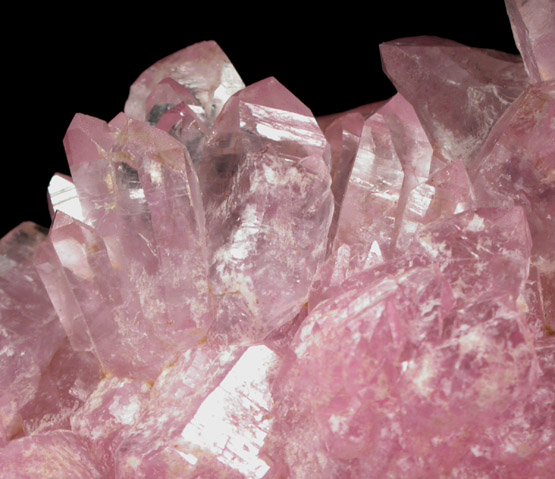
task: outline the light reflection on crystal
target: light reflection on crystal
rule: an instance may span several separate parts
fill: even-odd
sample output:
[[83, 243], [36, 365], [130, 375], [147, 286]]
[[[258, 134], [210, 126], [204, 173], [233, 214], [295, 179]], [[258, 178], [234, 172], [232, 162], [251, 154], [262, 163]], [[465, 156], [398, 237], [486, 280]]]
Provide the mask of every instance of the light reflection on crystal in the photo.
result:
[[55, 212], [59, 210], [72, 217], [80, 221], [84, 221], [84, 218], [77, 192], [71, 178], [61, 174], [55, 174], [50, 181], [48, 188], [48, 195], [50, 208], [52, 217], [54, 216]]
[[263, 478], [269, 467], [258, 455], [272, 424], [269, 414], [272, 409], [272, 401], [268, 376], [278, 363], [278, 355], [265, 346], [253, 346], [246, 351], [214, 392], [207, 397], [181, 435], [185, 443], [182, 447], [191, 452], [181, 452], [184, 458], [193, 465], [197, 462], [193, 451], [197, 448], [209, 451], [221, 462], [239, 471], [247, 477]]

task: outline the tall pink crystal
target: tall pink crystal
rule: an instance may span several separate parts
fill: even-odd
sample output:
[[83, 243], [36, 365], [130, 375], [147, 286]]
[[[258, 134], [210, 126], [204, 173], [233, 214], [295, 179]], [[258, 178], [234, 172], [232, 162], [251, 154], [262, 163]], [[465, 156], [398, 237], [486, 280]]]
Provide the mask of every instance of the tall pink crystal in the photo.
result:
[[[344, 158], [337, 158], [338, 152], [333, 155], [332, 173], [336, 174], [332, 185], [337, 206], [330, 234], [332, 256], [328, 259], [330, 278], [321, 280], [325, 282], [340, 282], [351, 274], [366, 269], [372, 265], [391, 258], [395, 255], [395, 244], [409, 192], [428, 178], [432, 164], [432, 148], [411, 105], [400, 95], [396, 95], [363, 123], [354, 159], [352, 151], [353, 146], [346, 142], [342, 144], [332, 143], [335, 148], [342, 147]], [[320, 276], [329, 274], [323, 269]]]
[[334, 198], [334, 213], [328, 236], [328, 251], [333, 245], [333, 240], [336, 234], [338, 221], [342, 203], [358, 148], [364, 124], [364, 117], [358, 112], [345, 114], [338, 118], [329, 125], [325, 131], [326, 138], [330, 145], [331, 151], [331, 169], [332, 185], [331, 187]]
[[0, 240], [0, 318], [1, 322], [0, 349], [0, 422], [0, 444], [20, 434], [23, 428], [22, 408], [35, 399], [39, 385], [41, 376], [64, 341], [64, 331], [48, 298], [41, 282], [33, 266], [33, 256], [38, 246], [45, 240], [44, 230], [33, 223], [22, 223]]
[[555, 79], [555, 3], [551, 0], [505, 0], [506, 5], [516, 43], [524, 60], [524, 64], [532, 82], [538, 82]]
[[331, 179], [327, 164], [328, 154], [326, 141], [309, 109], [273, 78], [249, 86], [231, 98], [218, 118], [198, 168], [206, 213], [206, 219], [212, 257], [210, 271], [211, 290], [216, 298], [217, 311], [213, 333], [235, 341], [261, 339], [274, 329], [294, 318], [306, 301], [313, 274], [325, 253], [327, 234], [333, 211], [333, 200], [330, 188]]
[[[207, 279], [208, 256], [205, 247], [204, 215], [197, 177], [186, 150], [182, 144], [164, 132], [120, 114], [110, 124], [78, 114], [70, 126], [65, 141], [70, 166], [80, 200], [83, 218], [87, 226], [75, 220], [66, 228], [81, 228], [82, 234], [76, 242], [94, 241], [98, 249], [81, 250], [92, 256], [104, 249], [107, 255], [102, 264], [103, 272], [96, 272], [95, 286], [85, 301], [90, 301], [110, 284], [117, 284], [119, 293], [108, 300], [116, 313], [106, 310], [116, 337], [127, 337], [128, 364], [112, 364], [107, 370], [113, 372], [115, 367], [122, 374], [156, 377], [155, 371], [176, 355], [181, 348], [191, 347], [202, 339], [212, 318]], [[57, 256], [67, 270], [74, 258], [65, 256], [65, 243], [53, 241]], [[89, 328], [96, 330], [95, 322], [101, 320], [93, 315], [87, 318]], [[111, 356], [110, 348], [97, 347], [98, 354]], [[52, 284], [49, 290], [53, 298], [62, 285]], [[56, 299], [60, 310], [66, 310], [60, 303], [69, 301], [66, 295]], [[152, 350], [152, 357], [143, 361], [141, 356], [145, 350]], [[77, 312], [81, 300], [77, 297], [71, 308]], [[82, 260], [82, 268], [89, 268], [86, 255]], [[143, 372], [132, 373], [133, 363]], [[105, 367], [113, 361], [103, 357]], [[79, 313], [67, 312], [74, 319]], [[143, 342], [150, 338], [150, 349]], [[103, 334], [101, 342], [109, 346]], [[52, 276], [44, 281], [51, 284]], [[63, 320], [68, 325], [73, 319]]]
[[472, 160], [494, 124], [505, 110], [517, 97], [528, 83], [527, 76], [519, 57], [491, 50], [471, 48], [449, 40], [424, 36], [396, 40], [380, 44], [380, 51], [384, 70], [399, 91], [413, 106], [429, 137], [436, 154], [448, 162], [459, 160], [467, 164]]

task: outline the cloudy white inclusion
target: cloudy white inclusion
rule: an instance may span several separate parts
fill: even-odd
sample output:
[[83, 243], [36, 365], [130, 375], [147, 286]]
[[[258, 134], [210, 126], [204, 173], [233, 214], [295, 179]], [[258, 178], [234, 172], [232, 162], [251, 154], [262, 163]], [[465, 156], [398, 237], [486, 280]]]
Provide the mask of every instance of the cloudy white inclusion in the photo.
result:
[[193, 466], [198, 460], [194, 452], [199, 449], [209, 451], [222, 463], [240, 472], [250, 478], [262, 478], [270, 468], [258, 455], [271, 426], [272, 420], [268, 418], [268, 412], [273, 408], [268, 375], [277, 362], [277, 355], [265, 346], [253, 346], [245, 352], [217, 389], [210, 394], [198, 410], [195, 416], [182, 432], [182, 437], [188, 446], [187, 451], [180, 451], [180, 455]]

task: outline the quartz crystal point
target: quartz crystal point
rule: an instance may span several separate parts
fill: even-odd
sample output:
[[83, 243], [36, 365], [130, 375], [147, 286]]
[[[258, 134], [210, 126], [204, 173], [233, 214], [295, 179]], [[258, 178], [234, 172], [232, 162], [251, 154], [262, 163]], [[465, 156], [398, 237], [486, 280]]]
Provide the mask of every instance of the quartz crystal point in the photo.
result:
[[198, 168], [205, 207], [211, 258], [210, 274], [211, 290], [216, 298], [216, 316], [213, 335], [227, 337], [227, 341], [247, 341], [263, 338], [274, 329], [294, 318], [306, 301], [312, 278], [325, 253], [328, 231], [333, 211], [333, 198], [330, 190], [329, 155], [325, 139], [310, 111], [275, 79], [269, 78], [245, 88], [230, 99], [217, 120]]
[[348, 245], [354, 251], [361, 255], [361, 260], [368, 257], [372, 243], [377, 243], [382, 253], [387, 257], [391, 257], [394, 243], [396, 219], [404, 207], [407, 193], [419, 183], [428, 179], [432, 157], [432, 150], [424, 131], [410, 104], [401, 95], [397, 95], [365, 121], [361, 134], [360, 141], [343, 197], [338, 218], [337, 232], [333, 242], [335, 251], [340, 245]]
[[184, 104], [194, 108], [197, 113], [206, 121], [206, 114], [192, 93], [186, 88], [171, 78], [165, 78], [156, 85], [152, 90], [146, 101], [145, 110], [148, 114], [146, 120], [149, 124], [156, 125], [165, 112], [179, 104]]
[[470, 173], [479, 203], [483, 205], [507, 207], [513, 205], [520, 205], [525, 209], [533, 240], [532, 261], [538, 270], [542, 287], [547, 321], [546, 326], [555, 331], [555, 251], [553, 247], [555, 234], [555, 80], [536, 84], [525, 91], [506, 112], [494, 128], [476, 159], [471, 166]]
[[385, 104], [388, 100], [383, 100], [381, 101], [375, 102], [357, 107], [344, 112], [321, 116], [316, 118], [318, 124], [323, 132], [325, 132], [331, 124], [345, 116], [356, 113], [360, 114], [366, 120], [370, 115], [374, 113]]
[[555, 79], [555, 3], [551, 0], [505, 0], [515, 40], [523, 58], [524, 64], [532, 82], [538, 82]]
[[529, 82], [520, 57], [491, 50], [471, 48], [452, 41], [434, 37], [415, 37], [391, 41], [379, 45], [384, 70], [397, 89], [413, 106], [438, 156], [448, 162], [459, 160], [466, 164], [473, 159], [494, 124], [505, 110], [518, 96]]
[[41, 376], [64, 341], [64, 331], [48, 298], [41, 282], [33, 266], [33, 256], [37, 246], [46, 239], [42, 228], [32, 223], [22, 223], [0, 240], [0, 385], [0, 444], [20, 434], [23, 428], [22, 408], [35, 399], [39, 385]]
[[[47, 274], [43, 277], [49, 291], [58, 289], [69, 291], [65, 296], [51, 296], [52, 301], [57, 303], [56, 309], [69, 315], [63, 321], [67, 323], [74, 319], [73, 325], [65, 328], [72, 339], [71, 331], [87, 337], [105, 372], [123, 376], [154, 377], [168, 359], [165, 345], [158, 341], [154, 333], [152, 325], [139, 316], [137, 309], [139, 298], [125, 284], [111, 262], [105, 244], [92, 228], [62, 214], [57, 214], [50, 232], [50, 241], [56, 257], [51, 262], [43, 264], [41, 270], [57, 268], [56, 274]], [[67, 301], [60, 305], [58, 301]]]
[[[72, 274], [66, 274], [70, 289], [77, 289], [76, 302], [88, 310], [85, 320], [100, 360], [107, 371], [112, 373], [154, 379], [162, 366], [173, 359], [181, 348], [191, 347], [202, 339], [212, 318], [207, 279], [208, 260], [205, 245], [204, 215], [197, 178], [186, 150], [183, 145], [164, 132], [121, 114], [109, 124], [85, 115], [77, 115], [70, 126], [65, 141], [71, 171], [80, 200], [85, 224], [66, 216], [55, 222], [52, 231], [52, 244], [63, 267]], [[117, 355], [110, 338], [99, 326], [102, 322], [113, 334], [112, 338], [128, 353]], [[104, 297], [106, 306], [102, 315], [97, 307], [99, 297]], [[68, 242], [72, 242], [78, 250], [68, 255]], [[54, 297], [59, 286], [54, 283], [50, 289]], [[54, 280], [51, 276], [44, 279], [47, 284]], [[77, 327], [77, 334], [82, 334], [84, 327]], [[64, 272], [55, 268], [61, 278]], [[68, 301], [65, 294], [60, 300]]]
[[392, 258], [396, 255], [395, 245], [409, 194], [417, 185], [427, 180], [433, 166], [432, 149], [424, 131], [412, 107], [399, 93], [361, 124], [362, 118], [355, 113], [339, 118], [326, 131], [332, 146], [332, 187], [336, 204], [336, 209], [330, 230], [328, 250], [330, 254], [324, 267], [320, 269], [318, 287], [322, 287], [340, 283], [350, 275], [368, 268], [373, 265]]
[[337, 231], [337, 225], [343, 199], [351, 173], [356, 156], [364, 123], [364, 117], [358, 112], [344, 114], [331, 123], [325, 131], [326, 138], [330, 145], [331, 151], [331, 169], [332, 185], [331, 187], [334, 198], [334, 212], [328, 236], [328, 251], [333, 245], [333, 241]]
[[186, 102], [181, 102], [166, 112], [156, 124], [157, 128], [164, 130], [184, 144], [192, 159], [193, 165], [197, 166], [200, 161], [207, 138], [209, 134], [209, 129], [196, 112]]
[[[156, 105], [149, 104], [150, 111], [146, 111], [147, 99], [158, 83], [169, 77], [187, 89], [202, 107], [210, 124], [215, 120], [228, 98], [236, 92], [244, 88], [244, 84], [228, 58], [215, 42], [209, 41], [196, 44], [172, 54], [156, 63], [143, 72], [131, 87], [130, 94], [125, 106], [125, 112], [129, 117], [145, 121], [151, 114], [153, 108], [160, 110], [160, 104]], [[168, 109], [176, 104], [162, 103], [163, 108]]]

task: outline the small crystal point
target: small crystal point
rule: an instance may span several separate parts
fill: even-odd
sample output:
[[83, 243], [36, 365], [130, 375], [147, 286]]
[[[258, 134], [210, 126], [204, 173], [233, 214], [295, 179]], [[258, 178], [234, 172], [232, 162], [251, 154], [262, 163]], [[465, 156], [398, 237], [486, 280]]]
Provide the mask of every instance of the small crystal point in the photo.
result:
[[196, 100], [202, 105], [209, 123], [213, 122], [230, 96], [245, 86], [231, 63], [225, 54], [214, 41], [208, 41], [195, 44], [166, 57], [145, 70], [131, 86], [130, 94], [125, 106], [125, 112], [129, 117], [144, 121], [147, 119], [146, 103], [148, 97], [158, 83], [168, 77], [189, 90]]

